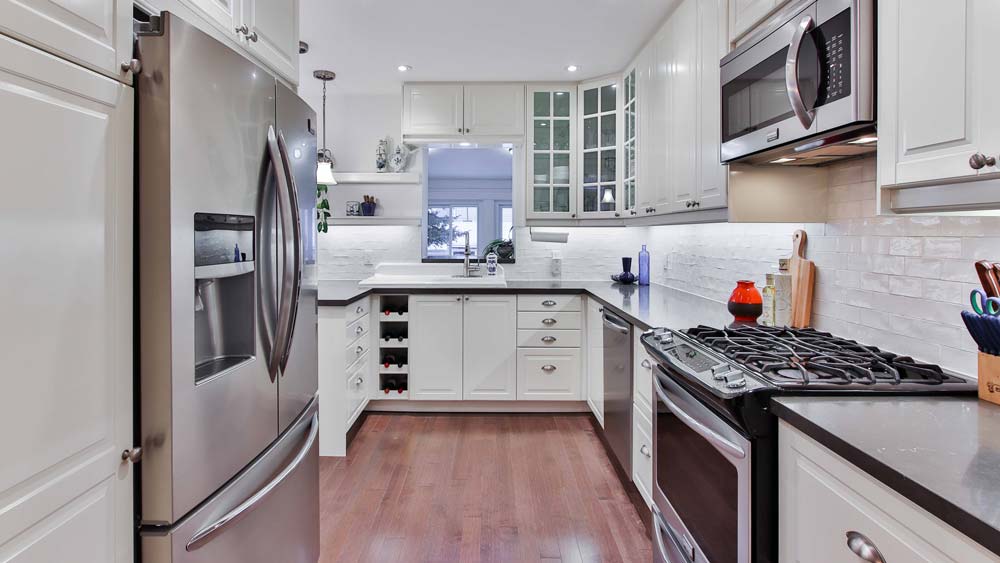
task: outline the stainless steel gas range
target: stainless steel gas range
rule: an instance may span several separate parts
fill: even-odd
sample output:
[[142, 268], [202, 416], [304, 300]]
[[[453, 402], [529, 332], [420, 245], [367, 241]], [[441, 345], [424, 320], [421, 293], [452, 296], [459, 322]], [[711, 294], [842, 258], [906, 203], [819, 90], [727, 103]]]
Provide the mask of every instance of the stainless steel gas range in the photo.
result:
[[670, 563], [777, 563], [777, 420], [768, 410], [769, 396], [778, 393], [806, 393], [973, 394], [977, 388], [973, 382], [948, 374], [938, 367], [811, 329], [799, 330], [748, 325], [722, 329], [699, 327], [683, 331], [657, 329], [643, 334], [641, 343], [657, 362], [653, 382], [655, 396], [653, 449], [654, 497], [653, 517], [654, 561]]

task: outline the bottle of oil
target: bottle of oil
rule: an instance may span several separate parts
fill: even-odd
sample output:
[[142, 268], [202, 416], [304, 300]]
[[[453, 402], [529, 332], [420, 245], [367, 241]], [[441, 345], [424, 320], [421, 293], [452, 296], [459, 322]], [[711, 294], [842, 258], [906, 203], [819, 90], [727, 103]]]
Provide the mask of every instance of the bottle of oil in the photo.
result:
[[758, 323], [768, 326], [775, 326], [776, 300], [776, 292], [774, 274], [768, 273], [766, 276], [766, 281], [765, 285], [761, 290], [763, 311]]

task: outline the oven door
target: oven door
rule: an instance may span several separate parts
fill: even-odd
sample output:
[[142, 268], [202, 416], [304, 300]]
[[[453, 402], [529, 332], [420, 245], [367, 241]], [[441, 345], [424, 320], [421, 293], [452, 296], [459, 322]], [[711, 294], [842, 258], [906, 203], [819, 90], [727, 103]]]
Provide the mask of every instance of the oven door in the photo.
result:
[[670, 563], [688, 563], [706, 561], [717, 563], [748, 563], [751, 559], [751, 444], [747, 439], [672, 378], [670, 366], [658, 365], [653, 380], [656, 401], [653, 442], [654, 458], [654, 518], [655, 560]]

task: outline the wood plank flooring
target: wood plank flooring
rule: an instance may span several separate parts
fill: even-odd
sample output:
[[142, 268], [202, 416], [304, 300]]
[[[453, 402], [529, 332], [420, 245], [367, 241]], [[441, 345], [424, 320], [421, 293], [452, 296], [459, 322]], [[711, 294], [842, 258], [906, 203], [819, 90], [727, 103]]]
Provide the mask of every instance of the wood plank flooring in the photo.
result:
[[343, 458], [320, 458], [321, 562], [541, 562], [651, 562], [651, 542], [586, 415], [426, 415], [370, 414]]

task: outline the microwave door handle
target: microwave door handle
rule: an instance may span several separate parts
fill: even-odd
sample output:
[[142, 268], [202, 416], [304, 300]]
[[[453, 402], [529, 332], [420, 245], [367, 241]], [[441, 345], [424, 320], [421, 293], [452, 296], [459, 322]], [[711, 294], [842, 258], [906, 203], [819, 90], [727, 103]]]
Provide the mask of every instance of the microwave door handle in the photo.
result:
[[739, 459], [746, 459], [746, 453], [743, 448], [727, 439], [702, 423], [682, 409], [669, 398], [659, 379], [659, 375], [654, 374], [654, 389], [659, 398], [675, 416], [692, 430], [701, 436], [718, 449], [730, 456]]
[[286, 240], [285, 248], [292, 247], [291, 268], [290, 276], [283, 278], [282, 287], [283, 293], [286, 282], [290, 288], [288, 306], [289, 314], [287, 331], [284, 337], [284, 345], [280, 352], [280, 366], [284, 371], [290, 351], [296, 320], [301, 289], [302, 261], [301, 230], [297, 194], [297, 188], [284, 136], [279, 128], [277, 135], [278, 147], [283, 163], [283, 168], [286, 179], [285, 186], [287, 191], [288, 217], [291, 228], [284, 228], [283, 233]]
[[788, 50], [785, 67], [786, 90], [793, 112], [805, 129], [809, 129], [813, 124], [815, 116], [815, 111], [806, 108], [799, 85], [799, 52], [806, 34], [814, 27], [814, 21], [811, 15], [807, 15], [802, 18], [797, 26]]
[[268, 135], [268, 145], [269, 153], [274, 169], [277, 186], [277, 204], [279, 219], [279, 223], [284, 239], [280, 244], [282, 252], [279, 269], [280, 284], [278, 290], [278, 317], [274, 334], [274, 342], [268, 364], [273, 381], [279, 370], [283, 352], [286, 348], [286, 338], [289, 332], [291, 291], [291, 285], [288, 281], [290, 275], [287, 239], [290, 226], [287, 177], [276, 134], [273, 126], [269, 126]]

